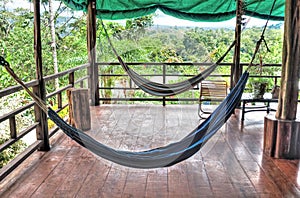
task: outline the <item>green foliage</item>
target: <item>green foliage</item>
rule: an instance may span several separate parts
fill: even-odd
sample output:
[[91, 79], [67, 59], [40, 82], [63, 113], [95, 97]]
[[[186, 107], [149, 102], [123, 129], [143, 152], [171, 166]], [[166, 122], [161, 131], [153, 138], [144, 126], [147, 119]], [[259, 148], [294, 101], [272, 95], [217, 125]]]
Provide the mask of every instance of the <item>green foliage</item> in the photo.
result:
[[[1, 33], [3, 37], [1, 39], [0, 44], [0, 48], [2, 53], [10, 63], [12, 67], [18, 75], [22, 76], [22, 80], [27, 81], [33, 80], [35, 76], [34, 66], [33, 61], [33, 49], [32, 45], [33, 41], [33, 19], [33, 14], [23, 9], [17, 9], [15, 14], [12, 12], [5, 11], [1, 11], [6, 21], [5, 25], [0, 24]], [[10, 76], [2, 69], [1, 78], [2, 82], [0, 88], [3, 88], [12, 85], [11, 82], [14, 82]], [[32, 54], [32, 56], [29, 55]]]
[[[26, 148], [26, 144], [21, 140], [15, 143], [0, 153], [0, 169], [4, 166], [10, 161], [18, 154]], [[0, 133], [0, 145], [1, 145], [10, 139], [10, 137], [8, 133]]]
[[[27, 100], [21, 97], [16, 94], [8, 96], [1, 98], [0, 99], [0, 115], [4, 115], [9, 112], [19, 107], [23, 104], [28, 102]], [[26, 144], [23, 140], [19, 140], [11, 146], [0, 153], [0, 169], [18, 154], [26, 148]], [[17, 131], [21, 131], [23, 130], [32, 124], [33, 124], [34, 120], [32, 116], [32, 114], [31, 109], [29, 109], [16, 116], [16, 121]], [[8, 122], [1, 122], [0, 125], [0, 145], [3, 145], [2, 144], [10, 139], [10, 135], [9, 124]]]
[[[12, 68], [22, 80], [27, 82], [36, 78], [36, 73], [34, 55], [33, 13], [29, 10], [25, 9], [6, 10], [5, 4], [0, 4], [0, 54], [5, 57], [10, 64]], [[68, 21], [56, 14], [57, 39], [59, 70], [62, 71], [87, 62], [86, 37], [86, 20], [84, 16], [78, 18], [73, 17]], [[43, 56], [43, 75], [53, 74], [53, 62], [51, 52], [51, 40], [49, 24], [49, 17], [48, 12], [43, 12], [41, 16], [41, 36]], [[31, 99], [25, 92], [21, 91], [5, 97], [0, 98], [0, 116], [8, 113], [15, 109], [28, 103]], [[4, 150], [0, 155], [0, 168], [12, 159], [26, 147], [26, 143], [21, 140]], [[33, 110], [32, 108], [21, 113], [16, 116], [16, 124], [18, 132], [33, 124], [34, 120]], [[16, 84], [3, 67], [0, 67], [0, 90]], [[9, 125], [8, 121], [0, 122], [0, 145], [10, 139]], [[46, 88], [48, 92], [54, 91], [54, 82], [49, 82]], [[68, 77], [60, 78], [60, 84], [66, 85], [68, 82]], [[75, 73], [77, 79], [86, 74], [85, 72]], [[66, 115], [67, 110], [63, 110], [60, 115]]]
[[[0, 10], [0, 33], [1, 37], [0, 44], [1, 55], [5, 57], [17, 74], [21, 77], [23, 81], [29, 81], [35, 79], [36, 75], [35, 69], [34, 50], [33, 45], [34, 41], [33, 34], [33, 12], [26, 9], [21, 9], [19, 8], [14, 10]], [[57, 49], [59, 68], [59, 72], [87, 62], [86, 37], [86, 21], [84, 16], [77, 18], [71, 16], [70, 20], [66, 20], [64, 17], [56, 18], [57, 24]], [[41, 30], [43, 58], [43, 75], [54, 74], [53, 63], [51, 52], [51, 40], [49, 24], [49, 17], [48, 12], [44, 12], [41, 17]], [[9, 75], [0, 68], [1, 75], [0, 79], [1, 81], [0, 88], [4, 88], [15, 84]], [[50, 91], [54, 90], [54, 83], [48, 85], [48, 90]], [[60, 83], [65, 83], [68, 79], [62, 78]]]

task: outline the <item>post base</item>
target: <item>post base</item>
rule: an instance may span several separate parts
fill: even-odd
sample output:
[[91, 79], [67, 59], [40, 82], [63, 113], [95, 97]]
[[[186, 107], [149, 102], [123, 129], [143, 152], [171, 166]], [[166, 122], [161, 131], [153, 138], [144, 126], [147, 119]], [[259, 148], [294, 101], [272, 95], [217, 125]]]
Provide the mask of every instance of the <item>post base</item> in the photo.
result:
[[276, 115], [266, 115], [264, 122], [264, 153], [272, 157], [284, 159], [300, 159], [300, 120], [280, 120], [274, 117]]

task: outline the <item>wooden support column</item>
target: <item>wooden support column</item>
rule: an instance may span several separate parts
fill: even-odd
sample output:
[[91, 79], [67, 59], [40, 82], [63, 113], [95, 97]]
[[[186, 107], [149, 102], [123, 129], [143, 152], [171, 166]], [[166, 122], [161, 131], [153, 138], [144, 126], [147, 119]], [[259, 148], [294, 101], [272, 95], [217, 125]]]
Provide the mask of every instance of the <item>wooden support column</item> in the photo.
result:
[[233, 64], [231, 67], [231, 71], [230, 88], [232, 89], [237, 83], [242, 74], [242, 71], [243, 69], [240, 63], [240, 52], [241, 34], [241, 30], [242, 12], [243, 4], [242, 0], [237, 0], [236, 5], [237, 3], [236, 14], [236, 18], [235, 37], [236, 42], [233, 60]]
[[[287, 0], [286, 3], [285, 14], [284, 37], [282, 60], [281, 89], [280, 89], [278, 109], [275, 117], [267, 116], [265, 120], [268, 123], [273, 122], [273, 124], [269, 124], [277, 127], [265, 127], [265, 146], [264, 150], [268, 155], [268, 150], [273, 150], [274, 154], [274, 157], [278, 158], [295, 159], [295, 158], [300, 159], [300, 120], [296, 119], [298, 100], [298, 86], [299, 78], [300, 56], [300, 0]], [[274, 148], [268, 148], [271, 144]]]
[[91, 104], [92, 106], [96, 106], [100, 104], [99, 101], [99, 75], [98, 68], [96, 65], [96, 0], [88, 0], [88, 5], [87, 26], [87, 39], [88, 59], [90, 64], [89, 71], [89, 84], [90, 94]]
[[[34, 0], [34, 50], [35, 54], [36, 70], [36, 77], [38, 81], [38, 86], [37, 86], [33, 88], [33, 92], [44, 101], [46, 100], [46, 94], [45, 83], [43, 79], [42, 62], [42, 55], [41, 38], [40, 17], [40, 0]], [[38, 149], [42, 151], [46, 151], [50, 150], [50, 147], [48, 131], [47, 117], [46, 113], [41, 110], [36, 104], [34, 108], [35, 110], [35, 116], [36, 122], [40, 123], [39, 124], [36, 129], [37, 139], [42, 141]]]

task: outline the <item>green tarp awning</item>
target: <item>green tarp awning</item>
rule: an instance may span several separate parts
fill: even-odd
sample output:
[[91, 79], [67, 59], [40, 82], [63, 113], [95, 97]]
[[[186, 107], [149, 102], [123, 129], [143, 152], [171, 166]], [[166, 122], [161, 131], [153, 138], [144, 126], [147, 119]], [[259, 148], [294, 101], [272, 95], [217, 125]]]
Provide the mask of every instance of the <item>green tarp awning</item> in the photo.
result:
[[[227, 20], [235, 17], [236, 9], [236, 0], [96, 0], [96, 4], [97, 16], [103, 19], [108, 19], [112, 20], [134, 18], [154, 13], [158, 9], [165, 13], [165, 14], [173, 16], [177, 18], [195, 21], [207, 21], [214, 22]], [[244, 0], [244, 14], [247, 15], [259, 18], [266, 19], [268, 16], [274, 0]], [[272, 20], [284, 20], [284, 12], [285, 0], [277, 0], [271, 17]], [[87, 9], [88, 0], [61, 0], [69, 7], [73, 9], [86, 11]]]

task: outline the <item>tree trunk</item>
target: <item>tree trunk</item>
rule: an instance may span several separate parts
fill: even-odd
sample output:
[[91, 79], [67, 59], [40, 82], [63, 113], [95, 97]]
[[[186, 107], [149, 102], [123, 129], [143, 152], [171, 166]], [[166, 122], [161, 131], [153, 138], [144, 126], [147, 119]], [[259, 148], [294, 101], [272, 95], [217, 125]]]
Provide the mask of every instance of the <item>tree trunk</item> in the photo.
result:
[[[55, 74], [59, 73], [58, 72], [58, 65], [57, 56], [56, 43], [55, 26], [55, 13], [53, 9], [53, 7], [52, 0], [49, 0], [49, 7], [50, 21], [51, 39], [51, 45], [53, 61], [54, 73]], [[55, 89], [58, 89], [59, 87], [59, 80], [57, 77], [55, 80]]]
[[243, 0], [239, 0], [235, 3], [237, 4], [236, 14], [236, 18], [235, 37], [236, 41], [234, 55], [233, 60], [233, 64], [231, 70], [231, 77], [230, 88], [232, 89], [237, 83], [242, 74], [242, 70], [243, 70], [242, 66], [240, 64], [240, 53], [241, 35], [241, 30], [242, 12]]
[[276, 158], [293, 159], [300, 159], [300, 121], [296, 119], [297, 112], [298, 96], [299, 71], [300, 61], [300, 9], [300, 0], [286, 0], [285, 20], [284, 31], [284, 38], [282, 58], [282, 74], [281, 87], [279, 97], [278, 109], [276, 113], [276, 118], [271, 117], [275, 115], [269, 115], [265, 117], [264, 140], [264, 151], [266, 154]]
[[96, 11], [96, 0], [88, 0], [88, 5], [87, 26], [87, 39], [88, 57], [90, 65], [89, 70], [89, 82], [90, 94], [91, 104], [92, 106], [96, 106], [100, 104], [99, 99], [99, 80], [98, 67], [96, 63]]
[[276, 113], [276, 118], [286, 120], [296, 120], [298, 93], [299, 74], [300, 60], [300, 19], [300, 0], [287, 0], [286, 3], [285, 14], [284, 37], [283, 50], [282, 65], [282, 69], [281, 92], [280, 90], [278, 109]]

